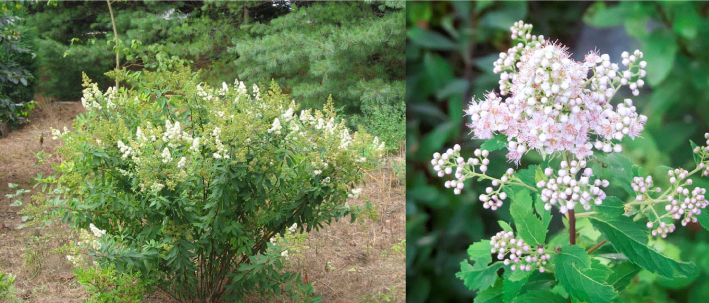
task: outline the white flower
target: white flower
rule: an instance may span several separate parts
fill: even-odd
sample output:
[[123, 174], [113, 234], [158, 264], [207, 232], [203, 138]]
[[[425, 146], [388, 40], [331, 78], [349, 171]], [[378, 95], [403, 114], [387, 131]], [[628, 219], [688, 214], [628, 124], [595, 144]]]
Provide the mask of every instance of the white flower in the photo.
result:
[[288, 230], [289, 233], [294, 233], [296, 230], [298, 226], [297, 223], [295, 223], [289, 227]]
[[272, 126], [269, 130], [268, 128], [268, 133], [273, 133], [280, 136], [282, 127], [280, 122], [278, 118], [275, 118], [273, 122]]
[[178, 163], [177, 166], [180, 169], [184, 168], [184, 167], [186, 163], [186, 159], [185, 157], [181, 157], [181, 158]]
[[95, 237], [99, 238], [103, 236], [106, 232], [105, 230], [101, 230], [96, 227], [92, 222], [89, 227], [90, 227], [90, 229], [94, 235]]
[[167, 147], [165, 147], [162, 152], [161, 154], [162, 160], [163, 163], [167, 163], [171, 161], [172, 159], [171, 153]]

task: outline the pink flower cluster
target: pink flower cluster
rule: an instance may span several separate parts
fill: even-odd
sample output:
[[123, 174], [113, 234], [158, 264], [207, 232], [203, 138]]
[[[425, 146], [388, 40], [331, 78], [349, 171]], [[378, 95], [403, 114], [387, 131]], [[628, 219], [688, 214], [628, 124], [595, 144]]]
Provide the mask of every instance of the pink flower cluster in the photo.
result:
[[[623, 64], [628, 68], [622, 72], [617, 64], [611, 63], [608, 54], [589, 53], [583, 62], [577, 62], [571, 59], [565, 46], [544, 40], [542, 36], [534, 36], [530, 34], [532, 26], [519, 21], [511, 29], [513, 38], [520, 42], [511, 48], [494, 63], [494, 72], [500, 74], [500, 95], [493, 92], [486, 94], [483, 100], [472, 102], [465, 113], [472, 118], [469, 125], [476, 139], [491, 139], [495, 133], [505, 134], [509, 141], [507, 158], [518, 164], [524, 152], [534, 149], [544, 154], [570, 150], [579, 160], [593, 155], [593, 148], [607, 152], [620, 152], [623, 148], [617, 143], [627, 136], [634, 138], [639, 136], [644, 127], [647, 117], [638, 114], [630, 99], [626, 99], [615, 107], [609, 102], [621, 86], [629, 86], [634, 94], [645, 84], [641, 79], [645, 74], [646, 61], [636, 62], [644, 55], [638, 50], [633, 55], [623, 53]], [[593, 77], [588, 77], [589, 72], [593, 72]]]
[[491, 238], [490, 243], [493, 247], [490, 252], [497, 255], [497, 259], [502, 261], [505, 266], [512, 264], [510, 268], [513, 271], [518, 270], [525, 271], [529, 271], [534, 267], [538, 267], [540, 272], [545, 272], [543, 265], [547, 265], [550, 255], [545, 253], [544, 249], [540, 247], [534, 250], [521, 239], [516, 239], [512, 231], [501, 231]]

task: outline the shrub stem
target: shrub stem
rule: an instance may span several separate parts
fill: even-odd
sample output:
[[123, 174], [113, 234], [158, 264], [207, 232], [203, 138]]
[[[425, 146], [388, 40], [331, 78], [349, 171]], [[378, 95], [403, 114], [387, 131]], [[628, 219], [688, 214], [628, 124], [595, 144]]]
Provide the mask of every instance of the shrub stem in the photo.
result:
[[570, 245], [575, 245], [576, 241], [576, 223], [575, 212], [574, 210], [570, 210], [568, 211], [569, 231], [570, 241]]

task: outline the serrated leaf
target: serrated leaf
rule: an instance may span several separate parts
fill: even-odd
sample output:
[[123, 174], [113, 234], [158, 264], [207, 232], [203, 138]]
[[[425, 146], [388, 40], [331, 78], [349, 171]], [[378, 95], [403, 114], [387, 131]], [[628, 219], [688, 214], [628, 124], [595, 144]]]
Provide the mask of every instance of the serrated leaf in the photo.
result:
[[514, 299], [513, 303], [565, 303], [567, 302], [564, 298], [557, 294], [553, 293], [549, 291], [541, 290], [533, 290], [523, 294], [519, 296]]
[[532, 197], [529, 191], [525, 190], [520, 190], [515, 196], [510, 208], [510, 213], [516, 226], [517, 234], [520, 237], [529, 245], [534, 248], [538, 245], [544, 245], [547, 231], [541, 219], [536, 215], [535, 215], [532, 203]]
[[513, 230], [511, 226], [506, 222], [501, 220], [498, 220], [498, 223], [503, 230], [505, 231], [512, 232]]
[[658, 252], [654, 249], [648, 246], [648, 235], [645, 228], [639, 223], [632, 221], [632, 219], [624, 216], [610, 215], [603, 213], [599, 213], [599, 215], [594, 217], [589, 217], [594, 226], [601, 231], [612, 245], [618, 252], [622, 253], [632, 262], [654, 273], [667, 277], [672, 277], [681, 276], [688, 277], [696, 274], [696, 267], [692, 264], [674, 260]]
[[481, 263], [475, 263], [475, 265], [471, 265], [468, 261], [465, 260], [460, 263], [461, 271], [456, 273], [456, 277], [462, 280], [465, 286], [472, 291], [481, 291], [486, 289], [493, 285], [498, 278], [497, 271], [505, 265], [499, 261], [489, 266]]
[[539, 195], [535, 195], [535, 209], [537, 213], [538, 214], [539, 214], [542, 220], [542, 224], [544, 228], [548, 230], [548, 227], [550, 223], [552, 218], [551, 211], [547, 211], [544, 207], [544, 203], [540, 199]]
[[630, 262], [624, 262], [619, 264], [612, 269], [612, 272], [607, 281], [611, 285], [617, 290], [621, 290], [625, 288], [640, 271], [641, 269], [640, 267]]
[[520, 291], [525, 285], [529, 277], [530, 272], [517, 270], [511, 273], [513, 274], [508, 274], [507, 278], [503, 280], [502, 290], [503, 296], [503, 301], [507, 303], [512, 302], [519, 293]]
[[478, 242], [476, 242], [469, 246], [467, 252], [470, 259], [478, 263], [489, 264], [492, 260], [491, 249], [494, 247], [490, 244], [490, 240], [485, 240]]
[[607, 269], [603, 268], [592, 268], [590, 258], [584, 249], [578, 246], [563, 246], [561, 252], [555, 256], [555, 275], [560, 284], [570, 295], [579, 300], [594, 303], [605, 302], [609, 302], [614, 299], [617, 295], [613, 287], [605, 282], [608, 275]]
[[500, 150], [506, 147], [508, 142], [506, 136], [501, 134], [497, 134], [492, 138], [487, 140], [481, 145], [480, 149], [484, 150], [488, 150], [490, 152]]
[[503, 296], [501, 287], [500, 287], [499, 282], [495, 287], [491, 287], [485, 290], [478, 293], [473, 302], [476, 303], [503, 303]]
[[515, 174], [522, 182], [531, 187], [536, 188], [535, 176], [536, 174], [537, 165], [530, 165], [525, 169], [520, 170], [515, 173]]
[[511, 271], [511, 273], [506, 276], [506, 279], [508, 279], [512, 281], [519, 281], [528, 277], [529, 276], [529, 272], [525, 271]]

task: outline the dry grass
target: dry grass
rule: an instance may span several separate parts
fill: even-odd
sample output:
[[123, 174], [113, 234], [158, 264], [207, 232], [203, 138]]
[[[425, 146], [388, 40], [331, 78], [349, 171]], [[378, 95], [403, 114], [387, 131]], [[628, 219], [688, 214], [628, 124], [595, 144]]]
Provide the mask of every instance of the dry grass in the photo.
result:
[[[4, 195], [15, 191], [7, 187], [8, 182], [18, 184], [19, 188], [32, 189], [33, 179], [39, 172], [46, 176], [54, 173], [51, 165], [60, 162], [55, 155], [48, 162], [35, 166], [36, 159], [35, 153], [41, 151], [52, 154], [59, 143], [51, 139], [50, 127], [58, 129], [70, 126], [74, 117], [84, 109], [78, 102], [58, 102], [33, 111], [30, 122], [19, 129], [0, 139], [0, 243], [0, 270], [16, 275], [15, 286], [18, 297], [27, 302], [48, 302], [48, 297], [53, 302], [83, 302], [87, 297], [81, 286], [73, 279], [73, 270], [64, 258], [58, 255], [44, 253], [38, 264], [29, 263], [25, 265], [25, 251], [32, 248], [28, 241], [36, 235], [29, 229], [15, 229], [21, 222], [20, 207], [13, 207], [9, 205], [12, 201]], [[47, 251], [62, 245], [61, 240], [53, 240], [45, 244]], [[34, 272], [28, 265], [41, 266], [40, 273]], [[29, 199], [25, 198], [23, 202], [27, 203]]]
[[[398, 183], [390, 164], [385, 167], [369, 173], [360, 199], [349, 202], [354, 205], [364, 205], [368, 200], [374, 207], [374, 211], [352, 223], [346, 218], [309, 235], [305, 244], [310, 248], [300, 252], [301, 256], [292, 258], [291, 270], [299, 272], [315, 285], [317, 293], [321, 294], [324, 302], [405, 302], [405, 253], [396, 247], [405, 237], [405, 201], [404, 186]], [[38, 261], [28, 265], [25, 261], [25, 251], [31, 248], [28, 241], [37, 235], [29, 229], [15, 229], [21, 222], [20, 207], [8, 206], [12, 201], [4, 195], [15, 191], [7, 187], [7, 183], [17, 183], [20, 188], [32, 189], [33, 179], [39, 172], [45, 176], [53, 174], [52, 164], [58, 164], [61, 160], [55, 155], [48, 162], [35, 166], [35, 153], [42, 150], [52, 155], [59, 142], [51, 140], [50, 127], [58, 129], [69, 126], [76, 115], [84, 110], [78, 102], [56, 102], [35, 110], [30, 123], [0, 139], [0, 244], [0, 270], [18, 276], [14, 283], [18, 298], [26, 302], [83, 302], [89, 296], [74, 278], [72, 267], [64, 257], [49, 251], [67, 243], [67, 228], [61, 224], [43, 232], [53, 237], [38, 249], [43, 252]], [[146, 302], [172, 302], [167, 295], [158, 291], [147, 295]], [[38, 272], [33, 272], [34, 263], [42, 264]], [[399, 161], [403, 162], [402, 158], [391, 158], [388, 162]], [[29, 200], [26, 194], [25, 203]], [[40, 145], [40, 137], [44, 138]]]
[[405, 302], [405, 244], [401, 245], [405, 237], [405, 197], [404, 186], [400, 184], [390, 166], [369, 172], [368, 180], [359, 199], [350, 204], [363, 206], [368, 201], [375, 207], [371, 217], [364, 215], [352, 224], [348, 217], [310, 234], [305, 244], [309, 247], [298, 260], [294, 261], [295, 269], [308, 277], [325, 302], [383, 302], [388, 299], [394, 302]]

